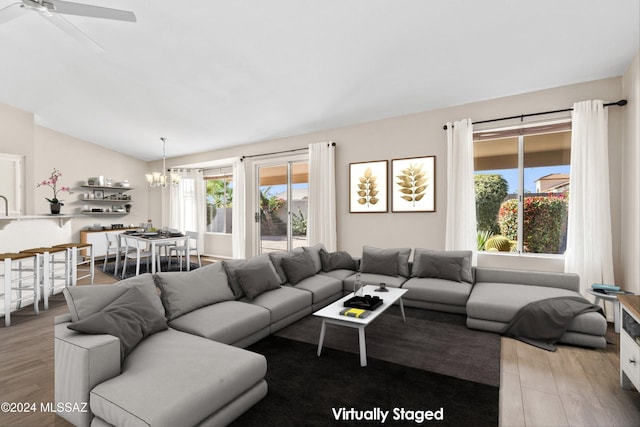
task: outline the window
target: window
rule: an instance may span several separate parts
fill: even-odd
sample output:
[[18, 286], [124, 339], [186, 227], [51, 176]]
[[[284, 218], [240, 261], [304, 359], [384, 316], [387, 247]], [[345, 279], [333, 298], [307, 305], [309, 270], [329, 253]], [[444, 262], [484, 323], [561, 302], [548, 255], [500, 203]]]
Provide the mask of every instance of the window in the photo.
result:
[[206, 186], [206, 232], [221, 233], [232, 234], [233, 186], [233, 177], [231, 168], [223, 168], [212, 171], [205, 171], [204, 179]]
[[559, 122], [541, 125], [474, 132], [474, 158], [478, 238], [478, 250], [530, 253], [563, 254], [566, 247], [567, 217], [569, 189], [571, 138], [570, 122]]

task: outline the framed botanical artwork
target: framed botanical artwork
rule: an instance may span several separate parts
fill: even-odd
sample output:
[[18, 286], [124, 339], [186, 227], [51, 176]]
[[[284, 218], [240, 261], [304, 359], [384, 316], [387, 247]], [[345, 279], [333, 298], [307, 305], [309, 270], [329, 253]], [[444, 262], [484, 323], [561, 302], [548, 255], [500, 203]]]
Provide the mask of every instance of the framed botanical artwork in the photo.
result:
[[356, 163], [350, 163], [349, 168], [349, 205], [350, 213], [373, 213], [388, 212], [388, 160], [376, 161]]
[[436, 177], [435, 176], [435, 156], [428, 156], [426, 157], [420, 157], [400, 159], [393, 159], [391, 167], [392, 203], [392, 212], [435, 212]]

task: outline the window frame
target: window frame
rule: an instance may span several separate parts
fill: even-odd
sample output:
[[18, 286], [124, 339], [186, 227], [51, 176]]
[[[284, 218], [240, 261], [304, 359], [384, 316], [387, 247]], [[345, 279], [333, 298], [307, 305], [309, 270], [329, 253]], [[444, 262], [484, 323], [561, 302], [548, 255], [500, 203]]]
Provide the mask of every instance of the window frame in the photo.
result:
[[[203, 171], [203, 178], [205, 189], [205, 222], [208, 218], [207, 210], [209, 204], [207, 200], [208, 195], [207, 191], [207, 182], [217, 180], [225, 180], [225, 190], [229, 182], [233, 183], [234, 178], [233, 174], [232, 165]], [[222, 231], [208, 231], [208, 225], [205, 224], [205, 234], [225, 235], [230, 236], [233, 234], [232, 224], [228, 224], [227, 219], [225, 214], [224, 221], [224, 230], [230, 229], [230, 232]], [[232, 195], [231, 202], [233, 205], [233, 187], [231, 187]], [[225, 192], [225, 205], [226, 203], [226, 190]]]
[[[530, 136], [572, 131], [570, 118], [563, 119], [553, 120], [499, 128], [476, 130], [473, 133], [473, 142], [474, 146], [478, 142], [512, 138], [517, 137], [517, 175], [518, 179], [517, 190], [517, 204], [518, 208], [517, 221], [517, 249], [513, 252], [499, 252], [499, 254], [519, 255], [545, 257], [554, 257], [563, 258], [565, 253], [531, 252], [524, 252], [524, 203], [526, 195], [525, 190], [525, 137]], [[478, 250], [479, 253], [486, 254], [495, 254], [494, 252], [483, 250]], [[483, 170], [476, 170], [474, 165], [474, 175]], [[571, 169], [571, 162], [569, 158], [568, 164]]]

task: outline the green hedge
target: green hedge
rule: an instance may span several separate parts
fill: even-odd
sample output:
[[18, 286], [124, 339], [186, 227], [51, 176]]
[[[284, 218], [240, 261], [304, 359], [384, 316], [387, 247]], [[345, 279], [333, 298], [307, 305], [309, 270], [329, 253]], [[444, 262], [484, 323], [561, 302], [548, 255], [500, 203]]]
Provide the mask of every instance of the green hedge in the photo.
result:
[[[546, 253], [555, 254], [564, 252], [566, 244], [565, 240], [568, 202], [564, 195], [551, 195], [549, 196], [533, 196], [524, 198], [524, 221], [523, 225], [524, 243], [524, 251], [531, 253]], [[513, 240], [517, 240], [517, 216], [518, 202], [516, 198], [504, 202], [500, 207], [498, 221], [501, 235]]]
[[488, 231], [494, 234], [499, 233], [498, 218], [498, 214], [501, 204], [507, 196], [508, 190], [508, 183], [502, 175], [496, 174], [479, 174], [474, 176], [475, 191], [476, 199], [476, 211], [477, 229], [483, 231]]

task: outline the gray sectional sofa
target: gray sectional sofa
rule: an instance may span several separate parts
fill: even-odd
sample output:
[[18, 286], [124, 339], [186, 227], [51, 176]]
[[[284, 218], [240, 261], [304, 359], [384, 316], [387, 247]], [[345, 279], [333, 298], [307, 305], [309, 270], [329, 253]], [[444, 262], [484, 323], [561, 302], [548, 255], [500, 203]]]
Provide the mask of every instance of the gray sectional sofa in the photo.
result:
[[[361, 260], [355, 260], [345, 252], [327, 253], [321, 245], [262, 255], [250, 259], [211, 264], [190, 272], [146, 274], [110, 285], [72, 287], [64, 290], [70, 313], [55, 320], [55, 402], [78, 404], [84, 411], [60, 412], [61, 416], [77, 426], [161, 426], [192, 425], [215, 426], [228, 424], [267, 394], [265, 357], [242, 349], [352, 291], [356, 276], [364, 283], [410, 289], [403, 299], [404, 305], [467, 314], [467, 327], [499, 332], [519, 308], [534, 300], [563, 295], [578, 296], [578, 279], [575, 275], [471, 267], [470, 252], [439, 252], [417, 248], [410, 263], [411, 249], [380, 249], [364, 246]], [[585, 313], [576, 317], [560, 342], [595, 347], [605, 347], [606, 320], [597, 313]]]

